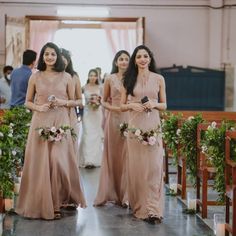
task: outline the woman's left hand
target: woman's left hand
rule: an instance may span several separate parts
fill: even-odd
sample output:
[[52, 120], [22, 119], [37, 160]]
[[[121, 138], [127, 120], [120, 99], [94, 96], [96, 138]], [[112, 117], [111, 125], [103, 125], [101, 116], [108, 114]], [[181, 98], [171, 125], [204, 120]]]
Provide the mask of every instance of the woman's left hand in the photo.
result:
[[53, 102], [53, 106], [58, 107], [60, 107], [65, 106], [67, 101], [63, 99], [55, 98], [55, 101]]
[[149, 100], [149, 101], [143, 104], [147, 110], [151, 110], [155, 108], [157, 106], [157, 102], [152, 100]]

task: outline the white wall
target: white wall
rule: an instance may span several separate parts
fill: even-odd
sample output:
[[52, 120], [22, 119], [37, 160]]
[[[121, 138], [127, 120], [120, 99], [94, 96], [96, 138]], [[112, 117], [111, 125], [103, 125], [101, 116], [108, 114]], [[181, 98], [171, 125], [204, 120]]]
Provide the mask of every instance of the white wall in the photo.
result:
[[[146, 28], [145, 31], [146, 45], [152, 49], [159, 67], [167, 67], [173, 64], [182, 65], [190, 65], [202, 67], [219, 68], [225, 63], [235, 65], [236, 63], [236, 28], [234, 24], [236, 21], [236, 7], [226, 7], [222, 9], [212, 9], [208, 6], [219, 7], [223, 4], [236, 4], [236, 0], [167, 0], [124, 0], [120, 1], [114, 0], [89, 0], [85, 1], [75, 0], [67, 0], [66, 5], [94, 5], [108, 6], [110, 9], [110, 17], [139, 17], [144, 16]], [[16, 1], [7, 0], [6, 2], [1, 1], [0, 6], [0, 65], [4, 64], [5, 56], [5, 39], [5, 13], [9, 16], [42, 15], [56, 15], [56, 10], [57, 6], [65, 4], [65, 0], [50, 1], [46, 0], [36, 1]], [[193, 5], [187, 7], [186, 5]]]

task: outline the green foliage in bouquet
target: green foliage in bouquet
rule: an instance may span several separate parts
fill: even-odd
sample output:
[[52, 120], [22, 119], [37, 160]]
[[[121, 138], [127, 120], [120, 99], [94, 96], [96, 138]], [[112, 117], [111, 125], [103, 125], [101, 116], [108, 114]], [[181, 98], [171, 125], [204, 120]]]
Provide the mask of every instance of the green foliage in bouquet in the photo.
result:
[[182, 130], [178, 129], [178, 122], [181, 118], [182, 115], [181, 114], [175, 115], [174, 114], [170, 112], [166, 112], [163, 116], [162, 122], [162, 130], [163, 138], [164, 142], [168, 149], [172, 151], [172, 154], [174, 158], [174, 164], [177, 165], [177, 151], [179, 140], [179, 136], [181, 131]]
[[186, 164], [187, 168], [189, 171], [189, 177], [194, 186], [196, 185], [197, 164], [197, 126], [198, 124], [203, 122], [202, 115], [198, 114], [190, 117], [186, 120], [185, 120], [181, 128], [180, 136], [179, 137], [179, 141], [181, 145], [181, 150], [182, 154], [186, 157]]
[[[219, 194], [218, 199], [216, 199], [220, 202], [224, 202], [225, 197], [225, 179], [224, 175], [225, 167], [225, 132], [228, 130], [234, 130], [236, 126], [235, 123], [227, 121], [223, 121], [220, 126], [221, 127], [216, 128], [216, 123], [214, 122], [210, 125], [205, 133], [204, 138], [201, 143], [202, 151], [206, 154], [208, 163], [212, 165], [216, 170], [213, 187]], [[232, 156], [234, 161], [236, 161], [236, 144], [235, 142], [231, 142], [231, 150]]]

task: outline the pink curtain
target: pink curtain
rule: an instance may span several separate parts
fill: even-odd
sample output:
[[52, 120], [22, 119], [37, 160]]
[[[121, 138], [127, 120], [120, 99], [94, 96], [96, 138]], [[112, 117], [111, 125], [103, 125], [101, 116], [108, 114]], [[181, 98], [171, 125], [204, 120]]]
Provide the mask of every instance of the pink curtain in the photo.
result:
[[110, 45], [112, 57], [113, 57], [116, 52], [120, 50], [126, 50], [130, 53], [132, 53], [134, 49], [137, 45], [136, 44], [137, 40], [136, 39], [136, 22], [104, 22], [101, 24], [103, 29], [105, 30], [108, 42]]
[[42, 47], [48, 42], [53, 42], [54, 36], [57, 30], [58, 30], [59, 22], [59, 21], [32, 20], [30, 22], [30, 41], [29, 43], [30, 49], [34, 50], [38, 53], [38, 57]]

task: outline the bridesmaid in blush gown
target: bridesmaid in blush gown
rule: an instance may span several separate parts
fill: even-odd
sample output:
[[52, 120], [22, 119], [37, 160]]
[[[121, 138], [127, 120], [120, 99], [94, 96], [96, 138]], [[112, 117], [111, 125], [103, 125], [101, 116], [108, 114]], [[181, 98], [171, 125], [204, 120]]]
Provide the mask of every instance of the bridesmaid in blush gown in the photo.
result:
[[[82, 108], [82, 92], [80, 80], [79, 75], [74, 71], [70, 53], [69, 51], [63, 48], [60, 49], [62, 57], [62, 58], [65, 64], [65, 71], [71, 75], [74, 86], [74, 90], [75, 102], [76, 108], [72, 107], [70, 110], [71, 125], [74, 129], [77, 135], [77, 137], [79, 137], [79, 124], [77, 116], [77, 110], [75, 110], [79, 107]], [[78, 167], [79, 165], [79, 147], [78, 138], [75, 139], [74, 140], [74, 145], [77, 159]]]
[[113, 62], [113, 67], [110, 76], [106, 78], [104, 86], [103, 103], [104, 108], [108, 110], [108, 114], [106, 120], [104, 132], [104, 147], [102, 164], [101, 169], [99, 185], [97, 195], [93, 206], [99, 206], [104, 204], [109, 201], [121, 206], [127, 206], [127, 180], [126, 171], [127, 151], [127, 147], [126, 140], [122, 138], [119, 132], [119, 125], [127, 120], [126, 113], [121, 113], [120, 106], [121, 92], [123, 85], [122, 83], [123, 75], [126, 70], [128, 66], [130, 56], [128, 52], [124, 50], [120, 50], [115, 56]]
[[[48, 43], [41, 49], [38, 65], [38, 71], [30, 77], [26, 98], [25, 106], [34, 111], [33, 112], [26, 148], [22, 180], [16, 210], [18, 214], [29, 218], [56, 219], [61, 219], [61, 214], [60, 209], [62, 205], [72, 203], [85, 209], [86, 205], [80, 182], [79, 170], [76, 163], [76, 159], [70, 123], [69, 108], [75, 106], [74, 95], [74, 86], [70, 75], [64, 71], [64, 66], [59, 49], [54, 43]], [[54, 137], [51, 135], [47, 136], [42, 131], [46, 132], [48, 126], [51, 130], [51, 134], [56, 130], [62, 134]], [[65, 131], [60, 127], [68, 127]]]
[[[128, 186], [128, 198], [134, 216], [154, 224], [161, 221], [163, 217], [164, 197], [163, 190], [163, 155], [162, 138], [157, 129], [160, 125], [159, 110], [166, 110], [166, 103], [165, 82], [163, 77], [156, 73], [156, 68], [154, 59], [151, 51], [145, 45], [139, 45], [134, 51], [131, 57], [129, 65], [124, 78], [124, 88], [122, 92], [121, 105], [121, 109], [128, 112]], [[154, 133], [146, 138], [141, 132], [152, 131]]]

